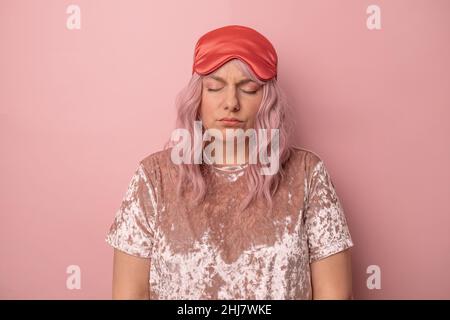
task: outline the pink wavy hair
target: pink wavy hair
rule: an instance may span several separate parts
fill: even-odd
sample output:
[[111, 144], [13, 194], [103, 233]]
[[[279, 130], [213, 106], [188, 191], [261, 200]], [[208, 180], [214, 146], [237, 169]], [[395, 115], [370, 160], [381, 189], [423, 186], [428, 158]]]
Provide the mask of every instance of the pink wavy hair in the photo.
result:
[[[260, 175], [261, 163], [248, 164], [244, 176], [247, 180], [248, 194], [245, 200], [240, 204], [239, 211], [244, 211], [255, 198], [266, 199], [269, 209], [272, 210], [273, 204], [272, 198], [275, 194], [281, 181], [284, 177], [284, 165], [290, 157], [292, 150], [292, 134], [293, 124], [291, 120], [288, 103], [284, 93], [279, 86], [275, 78], [264, 82], [258, 79], [246, 63], [238, 59], [233, 59], [230, 63], [235, 63], [245, 75], [263, 87], [262, 101], [256, 116], [255, 127], [256, 132], [260, 129], [267, 129], [270, 134], [270, 129], [279, 129], [279, 171], [273, 175]], [[200, 120], [199, 115], [203, 87], [201, 75], [194, 73], [186, 87], [176, 96], [177, 119], [175, 127], [187, 129], [194, 137], [194, 120]], [[199, 205], [204, 200], [207, 186], [203, 175], [202, 168], [205, 164], [194, 164], [192, 160], [190, 164], [179, 164], [177, 191], [178, 198], [183, 194], [183, 186], [192, 185], [189, 189], [193, 190], [196, 195], [194, 202]], [[165, 144], [164, 149], [172, 147], [175, 143], [171, 139]], [[271, 142], [269, 133], [267, 148], [269, 155]], [[194, 154], [193, 149], [190, 154]]]

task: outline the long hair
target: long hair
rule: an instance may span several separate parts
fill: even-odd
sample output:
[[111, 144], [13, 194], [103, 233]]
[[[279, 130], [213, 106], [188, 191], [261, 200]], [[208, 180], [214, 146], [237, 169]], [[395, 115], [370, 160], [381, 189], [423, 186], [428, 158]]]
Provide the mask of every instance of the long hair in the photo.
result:
[[[275, 194], [281, 181], [285, 177], [284, 166], [292, 153], [292, 134], [293, 124], [287, 100], [276, 79], [265, 81], [259, 80], [245, 62], [234, 58], [231, 62], [236, 64], [245, 75], [263, 87], [262, 99], [257, 114], [254, 128], [257, 133], [261, 129], [266, 129], [269, 133], [266, 144], [262, 146], [268, 153], [272, 143], [270, 133], [271, 129], [279, 129], [279, 168], [278, 172], [272, 175], [260, 175], [262, 166], [259, 161], [255, 164], [249, 163], [245, 170], [244, 176], [247, 180], [248, 192], [247, 196], [238, 209], [243, 212], [256, 198], [266, 199], [269, 209], [272, 210], [273, 203], [272, 198]], [[177, 118], [176, 123], [177, 128], [187, 129], [192, 137], [194, 136], [194, 121], [199, 120], [199, 111], [202, 95], [202, 76], [194, 72], [186, 87], [176, 97]], [[180, 163], [177, 187], [177, 194], [179, 198], [185, 189], [193, 190], [195, 195], [194, 202], [199, 205], [204, 199], [207, 186], [203, 175], [202, 164], [195, 164], [193, 160], [191, 163]], [[165, 149], [172, 147], [175, 143], [170, 139], [165, 145]], [[195, 154], [192, 145], [191, 155]]]

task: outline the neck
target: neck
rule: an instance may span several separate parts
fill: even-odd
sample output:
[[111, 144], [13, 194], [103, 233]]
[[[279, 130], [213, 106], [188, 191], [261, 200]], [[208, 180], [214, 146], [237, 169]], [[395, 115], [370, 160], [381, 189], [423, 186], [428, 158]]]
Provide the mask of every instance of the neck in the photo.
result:
[[[213, 149], [211, 153], [213, 157], [213, 165], [217, 166], [221, 166], [242, 165], [247, 164], [249, 160], [249, 153], [248, 144], [245, 144], [245, 148], [241, 145], [234, 143], [234, 149], [233, 144], [229, 143], [231, 144], [227, 147], [225, 140], [223, 143], [217, 143], [216, 146], [222, 146], [222, 158], [221, 160], [217, 158], [216, 154], [221, 154], [214, 149]], [[204, 146], [205, 147], [210, 144], [209, 140]], [[230, 149], [230, 152], [227, 151], [227, 148]]]

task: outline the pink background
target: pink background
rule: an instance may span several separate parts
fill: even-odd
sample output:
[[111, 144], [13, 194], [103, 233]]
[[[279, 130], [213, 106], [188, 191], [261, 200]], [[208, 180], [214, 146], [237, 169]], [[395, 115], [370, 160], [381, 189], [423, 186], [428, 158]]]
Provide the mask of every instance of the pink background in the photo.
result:
[[[332, 176], [347, 215], [355, 246], [353, 252], [354, 294], [357, 299], [450, 298], [450, 201], [450, 43], [450, 2], [445, 0], [341, 1], [260, 1], [110, 1], [0, 1], [0, 139], [1, 153], [0, 298], [49, 299], [109, 299], [111, 290], [112, 250], [103, 240], [139, 159], [161, 148], [173, 129], [175, 117], [174, 97], [189, 79], [195, 42], [204, 32], [228, 24], [243, 24], [257, 29], [272, 41], [280, 55], [279, 79], [296, 111], [298, 144], [319, 154], [324, 160]], [[81, 7], [81, 30], [66, 29], [66, 7], [75, 3]], [[81, 290], [66, 289], [66, 267], [73, 264], [81, 267]], [[381, 30], [368, 30], [366, 9], [371, 3], [381, 7]], [[377, 264], [381, 269], [381, 290], [368, 290], [366, 268]]]

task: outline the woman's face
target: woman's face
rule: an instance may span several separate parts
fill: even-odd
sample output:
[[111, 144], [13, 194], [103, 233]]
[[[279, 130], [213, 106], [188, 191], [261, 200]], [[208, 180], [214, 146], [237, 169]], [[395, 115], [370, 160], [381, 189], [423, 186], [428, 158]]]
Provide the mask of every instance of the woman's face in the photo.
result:
[[222, 132], [223, 138], [225, 141], [225, 129], [235, 129], [240, 128], [244, 130], [254, 127], [256, 115], [262, 99], [262, 86], [246, 77], [234, 63], [228, 62], [219, 69], [203, 78], [202, 91], [202, 99], [200, 109], [200, 117], [205, 128], [209, 129], [213, 128], [218, 129]]

